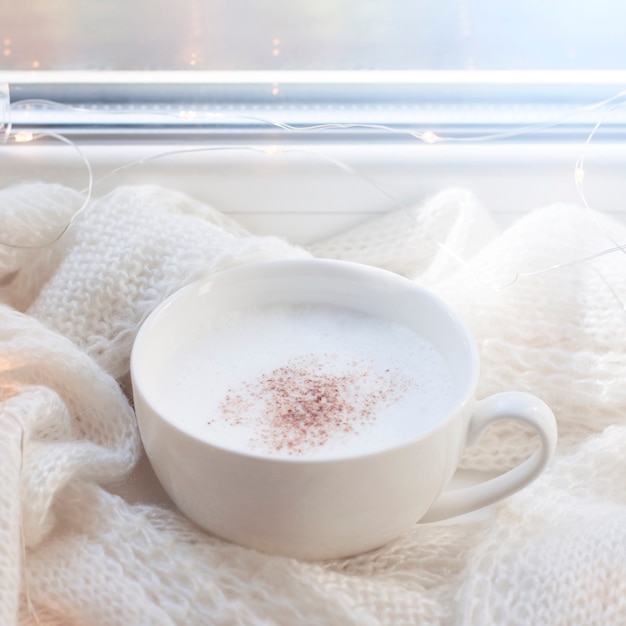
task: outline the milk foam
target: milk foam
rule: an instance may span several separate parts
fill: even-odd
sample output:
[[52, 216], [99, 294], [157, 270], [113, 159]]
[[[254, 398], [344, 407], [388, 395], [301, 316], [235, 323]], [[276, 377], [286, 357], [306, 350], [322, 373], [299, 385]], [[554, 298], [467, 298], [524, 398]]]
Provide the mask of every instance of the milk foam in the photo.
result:
[[157, 406], [167, 415], [173, 416], [180, 427], [195, 436], [228, 448], [278, 456], [322, 457], [372, 452], [407, 440], [432, 427], [449, 409], [452, 396], [451, 376], [441, 356], [431, 344], [403, 326], [344, 308], [318, 304], [280, 305], [262, 306], [228, 313], [191, 332], [168, 357], [159, 380]]

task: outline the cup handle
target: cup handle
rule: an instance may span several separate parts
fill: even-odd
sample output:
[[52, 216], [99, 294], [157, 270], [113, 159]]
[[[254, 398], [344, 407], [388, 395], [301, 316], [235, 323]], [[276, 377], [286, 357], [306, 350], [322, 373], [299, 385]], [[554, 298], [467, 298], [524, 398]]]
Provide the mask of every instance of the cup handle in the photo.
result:
[[489, 505], [518, 491], [534, 480], [545, 468], [553, 456], [557, 441], [557, 427], [553, 412], [543, 401], [533, 395], [521, 392], [505, 392], [490, 396], [478, 402], [470, 419], [466, 441], [466, 446], [474, 445], [488, 426], [495, 422], [507, 419], [514, 419], [531, 425], [540, 436], [540, 447], [524, 462], [501, 475], [478, 484], [466, 488], [444, 491], [420, 520], [422, 522], [433, 522], [461, 515]]

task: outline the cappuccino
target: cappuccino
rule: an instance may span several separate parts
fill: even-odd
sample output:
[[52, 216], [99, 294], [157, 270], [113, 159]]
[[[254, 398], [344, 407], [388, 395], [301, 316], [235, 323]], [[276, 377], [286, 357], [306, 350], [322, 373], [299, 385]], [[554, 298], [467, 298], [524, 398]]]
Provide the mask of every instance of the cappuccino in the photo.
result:
[[228, 312], [208, 320], [207, 325], [192, 330], [176, 347], [162, 367], [158, 389], [158, 407], [166, 414], [175, 415], [180, 428], [197, 437], [229, 449], [283, 457], [325, 458], [374, 452], [406, 441], [430, 429], [450, 411], [453, 394], [451, 376], [443, 359], [433, 345], [406, 327], [357, 311], [332, 305], [303, 303], [266, 305]]

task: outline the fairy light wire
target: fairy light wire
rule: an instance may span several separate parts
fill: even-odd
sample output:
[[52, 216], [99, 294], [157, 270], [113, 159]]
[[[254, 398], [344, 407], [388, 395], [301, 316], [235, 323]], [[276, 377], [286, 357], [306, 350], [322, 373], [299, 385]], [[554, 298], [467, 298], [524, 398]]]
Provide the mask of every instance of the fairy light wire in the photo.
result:
[[54, 132], [30, 133], [26, 131], [21, 131], [13, 136], [15, 143], [29, 143], [45, 137], [55, 139], [73, 148], [79, 156], [85, 167], [87, 174], [87, 187], [83, 190], [84, 198], [82, 204], [72, 215], [58, 233], [51, 238], [43, 242], [34, 244], [22, 244], [4, 241], [0, 240], [0, 245], [13, 249], [24, 250], [42, 249], [51, 246], [60, 240], [70, 229], [78, 217], [85, 212], [91, 201], [94, 187], [94, 177], [91, 162], [81, 148], [74, 142], [62, 135]]
[[10, 135], [12, 126], [11, 119], [10, 88], [8, 83], [0, 83], [0, 143], [7, 143]]
[[[544, 122], [526, 125], [502, 132], [464, 137], [442, 136], [428, 130], [410, 130], [379, 124], [340, 122], [309, 125], [296, 125], [256, 116], [208, 112], [182, 111], [176, 113], [165, 111], [151, 111], [150, 115], [180, 118], [186, 121], [197, 121], [203, 119], [232, 119], [250, 121], [271, 126], [289, 132], [319, 132], [327, 130], [347, 130], [359, 128], [404, 134], [409, 135], [426, 143], [451, 142], [475, 142], [509, 138], [547, 129], [561, 123], [566, 119], [585, 113], [601, 111], [602, 115], [586, 138], [582, 151], [576, 162], [574, 174], [576, 188], [584, 207], [591, 210], [583, 189], [585, 154], [593, 138], [609, 114], [625, 106], [626, 88], [604, 100], [574, 109]], [[206, 146], [183, 148], [164, 151], [127, 163], [108, 171], [95, 182], [90, 162], [79, 146], [67, 138], [57, 133], [40, 133], [32, 136], [32, 140], [47, 136], [54, 138], [74, 148], [81, 158], [88, 173], [88, 185], [83, 191], [85, 198], [81, 206], [53, 239], [39, 244], [29, 245], [12, 244], [0, 241], [0, 245], [23, 249], [44, 248], [60, 240], [89, 205], [95, 187], [112, 177], [123, 172], [160, 159], [183, 154], [219, 151], [249, 151], [270, 156], [289, 153], [313, 154], [370, 185], [391, 201], [398, 210], [407, 208], [400, 200], [373, 180], [346, 163], [318, 151], [290, 148], [278, 148], [273, 145], [270, 149], [251, 146]], [[593, 212], [594, 217], [613, 246], [603, 251], [530, 272], [518, 272], [511, 281], [500, 285], [489, 284], [493, 288], [500, 289], [511, 285], [521, 278], [527, 278], [590, 261], [620, 251], [626, 254], [626, 245], [619, 244], [611, 235]], [[68, 105], [44, 99], [28, 99], [15, 102], [10, 108], [27, 109], [36, 105], [82, 113], [94, 113], [90, 109]], [[472, 274], [480, 283], [487, 284], [484, 280], [477, 276], [468, 263], [442, 242], [435, 241], [439, 247]], [[108, 115], [127, 114], [123, 111], [106, 111]], [[19, 142], [17, 134], [12, 137]]]
[[226, 151], [246, 151], [271, 156], [276, 156], [284, 154], [297, 154], [312, 155], [344, 171], [368, 184], [393, 203], [396, 209], [406, 209], [406, 205], [390, 192], [376, 183], [374, 179], [359, 171], [346, 163], [317, 150], [271, 146], [267, 148], [261, 148], [253, 146], [204, 146], [189, 148], [179, 148], [154, 154], [123, 165], [109, 171], [95, 181], [94, 187], [96, 187], [112, 176], [145, 164], [151, 162], [172, 156], [195, 153]]
[[[328, 122], [316, 124], [293, 124], [270, 118], [240, 113], [204, 112], [196, 110], [181, 110], [177, 112], [160, 110], [142, 111], [142, 115], [148, 114], [155, 117], [171, 118], [196, 123], [209, 120], [227, 120], [246, 121], [290, 132], [314, 133], [331, 130], [351, 130], [358, 129], [380, 131], [409, 136], [427, 143], [452, 142], [481, 142], [512, 138], [546, 130], [574, 117], [604, 109], [615, 101], [619, 103], [609, 111], [619, 109], [623, 104], [620, 100], [626, 99], [626, 88], [603, 100], [571, 109], [545, 121], [532, 124], [524, 124], [518, 127], [493, 133], [471, 135], [462, 137], [442, 135], [430, 130], [420, 130], [394, 127], [386, 124], [362, 122]], [[64, 104], [45, 99], [23, 99], [11, 104], [11, 108], [17, 110], [38, 106], [84, 114], [94, 114], [94, 109]], [[97, 111], [99, 115], [116, 117], [127, 116], [130, 112], [122, 109], [118, 110]]]
[[[589, 134], [584, 144], [580, 155], [576, 162], [574, 175], [576, 188], [580, 199], [585, 208], [591, 210], [584, 191], [584, 181], [585, 175], [584, 162], [587, 150], [596, 134], [608, 115], [614, 111], [626, 106], [626, 102], [620, 102], [604, 112], [601, 118], [595, 125]], [[618, 249], [626, 254], [626, 245], [619, 244], [605, 226], [598, 218], [597, 213], [592, 213], [596, 222], [606, 236], [614, 245]]]
[[[600, 118], [594, 125], [583, 145], [581, 152], [576, 161], [574, 171], [574, 180], [577, 192], [584, 208], [588, 210], [594, 221], [613, 246], [595, 253], [548, 266], [537, 270], [525, 272], [521, 271], [516, 273], [510, 281], [498, 284], [488, 283], [474, 271], [470, 264], [443, 243], [438, 242], [439, 247], [458, 262], [465, 270], [469, 272], [478, 283], [496, 290], [504, 289], [513, 285], [521, 278], [531, 278], [546, 273], [569, 268], [578, 265], [588, 263], [603, 257], [620, 252], [626, 254], [626, 244], [620, 244], [613, 236], [599, 218], [597, 211], [593, 210], [588, 201], [584, 189], [585, 170], [584, 164], [587, 151], [592, 142], [594, 137], [605, 121], [609, 114], [626, 106], [626, 102], [622, 101], [626, 94], [626, 90], [622, 90], [614, 96], [594, 105], [590, 105], [586, 110], [600, 110], [610, 104], [614, 105], [607, 110], [604, 110]], [[592, 268], [612, 294], [622, 309], [626, 310], [624, 303], [602, 273], [596, 268]]]

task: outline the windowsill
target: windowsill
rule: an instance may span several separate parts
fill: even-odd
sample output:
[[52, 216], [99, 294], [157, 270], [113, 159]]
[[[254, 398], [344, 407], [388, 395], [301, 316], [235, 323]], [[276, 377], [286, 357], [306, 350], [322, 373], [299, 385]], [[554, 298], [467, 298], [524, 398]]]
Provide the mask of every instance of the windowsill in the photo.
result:
[[[204, 150], [184, 144], [117, 145], [111, 144], [81, 146], [81, 150], [91, 163], [96, 183], [93, 194], [100, 196], [116, 186], [128, 184], [156, 184], [188, 194], [230, 215], [253, 232], [283, 236], [296, 243], [310, 243], [360, 223], [372, 216], [416, 204], [442, 189], [457, 187], [469, 188], [504, 227], [530, 210], [560, 202], [580, 204], [574, 178], [575, 164], [585, 148], [581, 143], [520, 143], [381, 145], [316, 145], [244, 146], [207, 145]], [[83, 189], [87, 181], [87, 170], [75, 150], [61, 143], [0, 146], [0, 188], [24, 180], [44, 180]], [[623, 172], [626, 167], [626, 151], [620, 143], [591, 143], [585, 151], [585, 193], [591, 207], [626, 218], [623, 200], [626, 190]]]
[[[581, 204], [573, 175], [578, 158], [585, 153], [585, 192], [591, 207], [623, 217], [626, 117], [621, 105], [626, 72], [151, 72], [147, 73], [47, 72], [5, 72], [0, 78], [11, 85], [12, 140], [0, 148], [0, 186], [38, 178], [83, 189], [87, 180], [86, 168], [77, 150], [50, 137], [22, 144], [15, 143], [16, 134], [58, 133], [72, 140], [93, 166], [96, 196], [122, 184], [157, 184], [180, 190], [229, 214], [254, 232], [284, 236], [296, 243], [310, 243], [352, 226], [374, 215], [419, 203], [426, 197], [448, 187], [470, 188], [503, 226], [528, 211], [557, 202]], [[56, 102], [25, 105], [22, 98], [50, 98]], [[589, 145], [585, 145], [597, 122], [602, 122]]]

